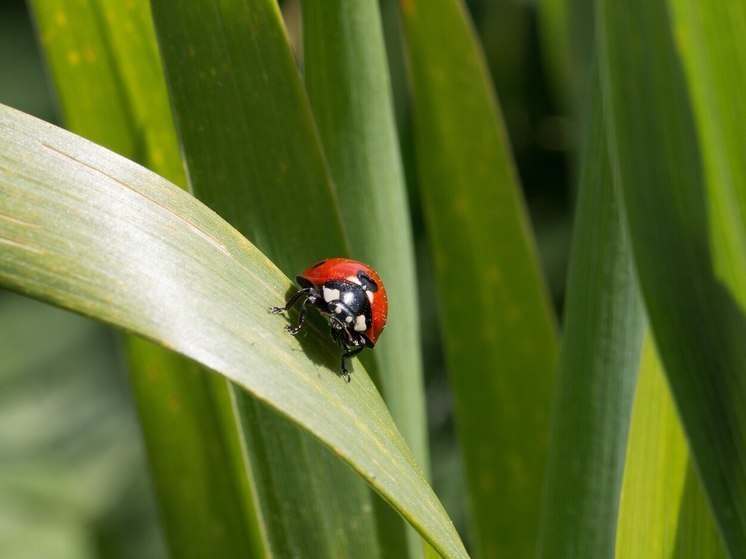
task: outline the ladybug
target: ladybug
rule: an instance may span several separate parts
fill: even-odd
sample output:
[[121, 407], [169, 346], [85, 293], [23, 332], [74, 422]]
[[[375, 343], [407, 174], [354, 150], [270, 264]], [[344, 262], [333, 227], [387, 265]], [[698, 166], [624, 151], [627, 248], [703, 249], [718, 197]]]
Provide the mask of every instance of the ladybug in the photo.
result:
[[288, 332], [295, 336], [302, 328], [306, 317], [307, 305], [312, 305], [328, 318], [332, 339], [342, 347], [344, 351], [341, 360], [341, 373], [349, 383], [350, 375], [345, 364], [345, 360], [353, 357], [365, 349], [374, 347], [386, 323], [388, 307], [386, 291], [377, 273], [367, 265], [353, 260], [342, 258], [331, 258], [320, 261], [303, 271], [295, 280], [302, 288], [290, 297], [284, 307], [270, 307], [270, 312], [275, 314], [287, 311], [302, 299], [299, 320], [297, 326], [285, 326]]

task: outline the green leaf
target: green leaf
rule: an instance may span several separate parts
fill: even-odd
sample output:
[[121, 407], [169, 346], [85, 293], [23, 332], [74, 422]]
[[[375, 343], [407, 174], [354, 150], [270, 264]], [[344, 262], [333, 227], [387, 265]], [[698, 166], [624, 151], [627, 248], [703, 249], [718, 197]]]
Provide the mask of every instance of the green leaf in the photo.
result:
[[691, 96], [692, 110], [699, 135], [708, 197], [708, 219], [712, 238], [711, 243], [716, 277], [725, 283], [738, 302], [742, 310], [746, 310], [746, 161], [744, 157], [743, 131], [746, 126], [746, 114], [742, 101], [746, 92], [746, 58], [743, 54], [743, 38], [746, 33], [746, 3], [717, 0], [704, 4], [690, 0], [670, 0], [668, 4], [676, 49], [681, 61]]
[[571, 0], [545, 0], [537, 5], [537, 12], [540, 44], [547, 74], [554, 92], [554, 97], [560, 102], [563, 107], [571, 107], [578, 94], [575, 71], [577, 70], [574, 57], [575, 52], [572, 31]]
[[[373, 370], [392, 415], [419, 464], [428, 471], [428, 459], [424, 393], [421, 358], [413, 245], [402, 165], [400, 159], [380, 14], [375, 0], [355, 2], [306, 0], [303, 4], [304, 77], [330, 171], [343, 223], [355, 258], [368, 263], [384, 278], [392, 319], [388, 322], [385, 335], [369, 359], [363, 361]], [[401, 556], [404, 550], [396, 547], [396, 526], [390, 526], [381, 541], [388, 556]], [[411, 556], [421, 556], [421, 541], [418, 537], [410, 540]]]
[[664, 374], [652, 340], [648, 336], [644, 349], [635, 398], [621, 495], [615, 556], [623, 559], [645, 557], [686, 559], [726, 557], [701, 488], [688, 457], [687, 445], [666, 383]]
[[584, 141], [579, 168], [581, 172], [567, 289], [564, 332], [557, 377], [545, 498], [542, 512], [541, 555], [548, 558], [569, 557], [601, 558], [614, 556], [617, 517], [629, 423], [643, 337], [645, 321], [633, 267], [631, 249], [624, 228], [621, 209], [615, 195], [604, 134], [600, 89], [596, 78], [586, 105], [589, 109], [584, 131]]
[[[292, 276], [321, 258], [349, 253], [315, 125], [275, 2], [256, 0], [252, 2], [203, 2], [174, 11], [170, 2], [152, 2], [153, 11], [191, 188], [196, 196], [216, 210]], [[280, 556], [378, 555], [377, 515], [398, 519], [360, 480], [324, 448], [287, 421], [238, 393], [235, 398], [243, 429], [249, 467], [265, 518], [283, 520], [267, 524], [266, 532], [273, 552]], [[308, 472], [313, 472], [316, 491], [308, 490]], [[206, 35], [204, 28], [220, 30]]]
[[547, 73], [556, 98], [564, 109], [578, 116], [586, 113], [580, 104], [585, 99], [585, 91], [590, 82], [595, 50], [595, 0], [546, 0], [538, 4], [538, 20], [542, 52]]
[[[711, 142], [724, 142], [725, 133], [703, 134], [697, 127], [691, 97], [664, 1], [634, 0], [623, 5], [609, 0], [600, 4], [603, 81], [608, 104], [609, 134], [613, 164], [620, 180], [640, 282], [652, 329], [690, 447], [692, 455], [729, 553], [734, 557], [746, 556], [746, 343], [746, 317], [740, 303], [743, 285], [735, 292], [732, 283], [721, 278], [722, 236], [712, 231], [735, 236], [730, 219], [713, 215], [712, 209], [721, 204], [708, 185], [710, 166], [706, 155], [719, 147]], [[746, 255], [731, 253], [731, 258], [741, 261]], [[733, 182], [740, 193], [746, 184]], [[717, 188], [727, 189], [728, 185], [722, 181]], [[717, 104], [720, 112], [730, 110]], [[727, 162], [730, 169], [740, 164]]]
[[[235, 419], [230, 420], [230, 403], [226, 382], [160, 347], [138, 339], [129, 339], [126, 344], [131, 378], [166, 532], [173, 554], [178, 557], [231, 556], [259, 555], [263, 544], [256, 518], [252, 518], [250, 490], [243, 462]], [[67, 124], [74, 131], [135, 159], [180, 185], [186, 185], [148, 4], [143, 1], [125, 3], [34, 0], [32, 6]], [[223, 471], [221, 476], [210, 475], [215, 471]]]
[[385, 281], [392, 318], [387, 325], [386, 334], [375, 351], [384, 397], [413, 453], [424, 469], [428, 467], [425, 416], [413, 247], [406, 194], [397, 138], [383, 36], [377, 2], [370, 0], [355, 2], [319, 0], [305, 0], [303, 4], [304, 68], [306, 83], [335, 188], [343, 222], [356, 258], [370, 263]]
[[[541, 485], [544, 472], [552, 369], [556, 353], [554, 326], [501, 120], [484, 62], [462, 3], [456, 0], [400, 1], [411, 70], [418, 173], [431, 250], [436, 269], [448, 368], [455, 401], [457, 429], [465, 457], [476, 554], [481, 557], [532, 557], [537, 528]], [[498, 508], [497, 503], [510, 503], [510, 507]]]
[[323, 333], [315, 329], [302, 341], [277, 334], [278, 317], [268, 314], [267, 307], [282, 301], [290, 283], [256, 249], [216, 215], [186, 193], [140, 167], [71, 134], [4, 107], [0, 111], [0, 243], [4, 265], [0, 270], [1, 285], [93, 317], [157, 342], [225, 376], [314, 435], [361, 475], [445, 557], [467, 557], [450, 521], [408, 451], [375, 388], [364, 374], [347, 384], [336, 372], [338, 357]]
[[266, 538], [262, 525], [261, 510], [254, 507], [255, 490], [245, 467], [241, 436], [232, 404], [231, 385], [222, 378], [212, 375], [198, 364], [134, 336], [128, 336], [126, 345], [132, 383], [144, 432], [161, 511], [172, 554], [176, 557], [202, 557], [217, 553], [226, 556], [263, 556]]
[[30, 0], [37, 30], [67, 128], [132, 159], [138, 159], [170, 180], [181, 184], [185, 182], [152, 25], [147, 3], [140, 0], [123, 3], [112, 3], [99, 0]]
[[[171, 1], [155, 0], [152, 8], [191, 188], [195, 195], [235, 226], [273, 259], [286, 274], [293, 276], [317, 260], [347, 253], [348, 249], [312, 115], [282, 25], [276, 2], [267, 0], [241, 1], [237, 0], [197, 2], [174, 11]], [[204, 29], [214, 29], [215, 33], [204, 33]]]

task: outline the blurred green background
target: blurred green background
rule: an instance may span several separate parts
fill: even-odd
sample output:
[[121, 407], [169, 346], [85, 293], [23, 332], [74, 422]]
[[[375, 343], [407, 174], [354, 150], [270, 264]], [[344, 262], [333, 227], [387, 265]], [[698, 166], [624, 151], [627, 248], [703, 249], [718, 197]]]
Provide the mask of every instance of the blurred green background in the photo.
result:
[[[10, 293], [0, 292], [0, 557], [165, 557], [147, 477], [141, 438], [117, 346], [117, 334], [96, 323]], [[562, 306], [571, 221], [569, 152], [573, 151], [573, 123], [556, 102], [541, 58], [535, 2], [530, 0], [468, 1], [468, 6], [479, 33], [500, 100], [553, 301], [559, 313]], [[451, 398], [443, 363], [433, 284], [420, 280], [420, 303], [433, 487], [468, 545], [465, 529], [465, 486], [454, 429]], [[0, 2], [0, 102], [54, 123], [60, 123], [25, 2], [18, 0]], [[406, 101], [406, 78], [401, 60], [390, 60], [408, 187], [414, 188], [414, 166]], [[417, 196], [410, 196], [420, 278], [432, 278]], [[381, 2], [388, 43], [399, 41], [393, 3]], [[293, 2], [284, 2], [286, 13], [295, 12]], [[26, 549], [27, 541], [34, 541], [34, 549]], [[50, 431], [48, 417], [56, 418]], [[33, 331], [33, 344], [26, 343]]]

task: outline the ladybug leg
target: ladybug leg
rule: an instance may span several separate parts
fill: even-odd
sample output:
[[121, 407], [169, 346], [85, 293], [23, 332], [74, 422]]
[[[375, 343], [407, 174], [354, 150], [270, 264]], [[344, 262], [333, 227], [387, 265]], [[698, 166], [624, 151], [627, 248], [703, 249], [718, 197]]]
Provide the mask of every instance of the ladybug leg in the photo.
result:
[[298, 291], [287, 301], [285, 306], [281, 307], [274, 306], [269, 308], [269, 312], [273, 314], [277, 314], [285, 312], [294, 306], [300, 298], [304, 296], [308, 297], [313, 288], [305, 288]]
[[346, 333], [345, 324], [338, 318], [333, 314], [329, 316], [330, 330], [330, 334], [333, 340], [346, 350], [347, 348], [345, 343], [343, 334]]
[[335, 343], [336, 342], [339, 346], [346, 350], [346, 347], [342, 338], [340, 334], [340, 330], [336, 329], [332, 323], [332, 326], [330, 332], [331, 337]]
[[341, 358], [341, 370], [342, 374], [347, 382], [350, 382], [351, 378], [350, 374], [346, 367], [345, 359], [349, 359], [355, 356], [365, 349], [365, 346], [361, 346], [350, 349], [345, 347], [346, 351]]
[[295, 326], [285, 326], [285, 330], [291, 334], [296, 335], [302, 328], [304, 324], [306, 318], [307, 308], [308, 303], [311, 302], [311, 298], [306, 298], [302, 304], [300, 311], [298, 324]]

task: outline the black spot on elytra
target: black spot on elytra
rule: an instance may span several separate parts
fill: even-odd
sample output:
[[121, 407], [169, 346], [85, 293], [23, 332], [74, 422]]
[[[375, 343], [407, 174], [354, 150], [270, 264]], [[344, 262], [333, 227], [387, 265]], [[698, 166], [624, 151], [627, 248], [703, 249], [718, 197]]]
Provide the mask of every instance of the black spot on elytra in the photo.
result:
[[356, 275], [360, 281], [363, 289], [368, 291], [375, 292], [378, 290], [378, 286], [376, 282], [371, 278], [363, 271], [358, 271]]

